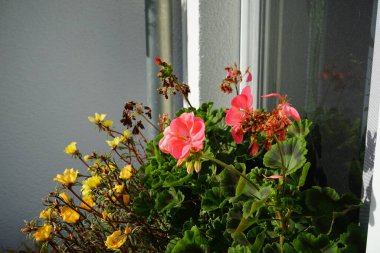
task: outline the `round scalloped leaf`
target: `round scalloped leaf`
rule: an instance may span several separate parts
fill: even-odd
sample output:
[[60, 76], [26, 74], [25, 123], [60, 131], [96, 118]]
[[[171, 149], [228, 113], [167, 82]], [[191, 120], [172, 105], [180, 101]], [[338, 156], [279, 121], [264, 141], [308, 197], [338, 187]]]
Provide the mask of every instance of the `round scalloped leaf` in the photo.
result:
[[284, 166], [286, 169], [286, 175], [292, 174], [299, 169], [305, 164], [306, 160], [305, 156], [307, 153], [306, 145], [306, 141], [302, 138], [298, 138], [294, 137], [278, 143], [272, 146], [271, 150], [268, 151], [264, 156], [263, 162], [266, 167], [279, 170], [281, 171], [282, 167], [283, 168], [281, 154], [284, 162]]

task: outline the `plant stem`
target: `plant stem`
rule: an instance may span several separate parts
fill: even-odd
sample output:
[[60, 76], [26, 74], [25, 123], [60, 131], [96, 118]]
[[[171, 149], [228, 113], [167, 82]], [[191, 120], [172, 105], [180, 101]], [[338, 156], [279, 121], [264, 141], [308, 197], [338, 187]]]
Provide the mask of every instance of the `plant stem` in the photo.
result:
[[159, 132], [160, 132], [160, 129], [148, 118], [143, 114], [140, 114], [140, 116], [141, 116], [153, 127]]

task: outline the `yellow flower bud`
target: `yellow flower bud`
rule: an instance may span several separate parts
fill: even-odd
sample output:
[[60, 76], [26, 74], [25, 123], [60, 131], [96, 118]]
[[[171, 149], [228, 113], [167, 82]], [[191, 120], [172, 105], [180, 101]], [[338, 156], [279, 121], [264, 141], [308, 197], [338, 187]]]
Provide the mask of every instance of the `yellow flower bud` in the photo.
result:
[[78, 151], [76, 146], [77, 142], [71, 142], [65, 149], [64, 151], [65, 153], [70, 155], [74, 155], [78, 154]]
[[127, 226], [125, 229], [124, 234], [129, 235], [132, 231], [132, 229], [131, 228]]
[[103, 213], [102, 211], [102, 216], [103, 220], [107, 220], [108, 215], [107, 214], [105, 211]]
[[120, 173], [120, 178], [123, 179], [127, 180], [131, 178], [133, 175], [133, 169], [132, 165], [128, 165], [124, 167], [123, 168]]
[[65, 202], [66, 203], [70, 203], [72, 200], [70, 196], [65, 192], [63, 192], [59, 194], [59, 197], [63, 199]]
[[79, 220], [80, 216], [80, 214], [71, 208], [67, 206], [64, 206], [60, 208], [60, 214], [63, 220], [68, 223], [70, 224], [74, 224]]
[[57, 214], [54, 209], [50, 208], [48, 208], [46, 209], [41, 211], [39, 217], [39, 218], [47, 220], [49, 220], [57, 216]]
[[106, 238], [105, 245], [108, 249], [115, 250], [119, 249], [126, 241], [128, 235], [119, 230], [118, 230], [114, 232]]
[[89, 160], [91, 156], [90, 155], [86, 155], [82, 158], [86, 161], [88, 161]]
[[193, 173], [194, 169], [194, 163], [191, 161], [187, 161], [189, 162], [186, 162], [187, 173], [189, 174]]
[[201, 169], [201, 164], [200, 160], [195, 160], [194, 163], [194, 168], [197, 173], [199, 173]]
[[69, 186], [75, 183], [77, 178], [77, 176], [79, 172], [77, 169], [75, 172], [73, 168], [69, 169], [65, 169], [64, 173], [62, 174], [57, 174], [57, 176], [52, 180], [60, 182], [66, 186]]
[[122, 197], [124, 205], [127, 206], [129, 204], [130, 200], [130, 195], [128, 194], [124, 194]]
[[88, 199], [83, 199], [83, 200], [85, 203], [82, 202], [80, 205], [80, 207], [86, 209], [87, 211], [91, 211], [92, 208], [95, 204], [92, 198], [86, 198]]
[[34, 238], [38, 241], [43, 241], [47, 240], [50, 236], [51, 232], [52, 232], [53, 228], [51, 225], [45, 224], [42, 227], [38, 228], [36, 232], [33, 235]]

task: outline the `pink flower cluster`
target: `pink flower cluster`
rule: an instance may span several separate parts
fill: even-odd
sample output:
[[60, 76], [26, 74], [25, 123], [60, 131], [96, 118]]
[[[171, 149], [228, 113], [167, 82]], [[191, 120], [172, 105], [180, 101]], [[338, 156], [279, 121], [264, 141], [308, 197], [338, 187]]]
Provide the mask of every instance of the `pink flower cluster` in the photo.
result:
[[248, 86], [243, 89], [241, 93], [232, 99], [231, 104], [231, 108], [225, 111], [226, 113], [225, 121], [227, 125], [232, 127], [232, 131], [231, 134], [234, 140], [237, 144], [241, 144], [245, 133], [250, 133], [251, 147], [250, 154], [255, 156], [260, 149], [256, 140], [256, 135], [263, 131], [267, 139], [264, 141], [264, 145], [269, 151], [274, 135], [278, 136], [281, 141], [285, 138], [285, 133], [286, 127], [292, 122], [288, 119], [291, 117], [297, 121], [301, 119], [296, 109], [289, 104], [286, 100], [286, 97], [276, 93], [274, 93], [263, 96], [263, 98], [267, 98], [275, 96], [279, 98], [280, 102], [276, 108], [270, 113], [262, 113], [252, 108], [253, 102], [250, 86]]
[[199, 117], [195, 117], [193, 112], [189, 113], [184, 113], [170, 123], [170, 126], [166, 127], [164, 131], [164, 137], [160, 140], [159, 145], [160, 150], [165, 153], [170, 154], [177, 159], [183, 159], [187, 157], [191, 152], [197, 152], [203, 149], [203, 144], [205, 137], [205, 125], [203, 120]]

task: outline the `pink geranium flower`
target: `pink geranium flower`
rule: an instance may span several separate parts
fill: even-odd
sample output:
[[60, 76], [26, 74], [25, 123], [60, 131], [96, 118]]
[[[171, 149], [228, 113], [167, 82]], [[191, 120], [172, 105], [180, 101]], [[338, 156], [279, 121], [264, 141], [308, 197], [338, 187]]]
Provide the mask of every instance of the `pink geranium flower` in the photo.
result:
[[226, 111], [226, 115], [225, 120], [227, 125], [232, 127], [232, 136], [237, 144], [241, 144], [244, 135], [242, 127], [241, 127], [245, 119], [249, 118], [252, 111], [253, 99], [251, 92], [250, 86], [246, 86], [242, 91], [242, 93], [233, 98], [231, 102], [231, 108]]
[[283, 116], [284, 115], [289, 118], [290, 117], [291, 117], [297, 121], [300, 121], [301, 119], [301, 118], [298, 112], [294, 107], [290, 106], [290, 104], [286, 102], [286, 98], [283, 96], [277, 93], [270, 93], [272, 94], [268, 94], [261, 97], [266, 98], [267, 98], [275, 96], [275, 97], [279, 98], [281, 103], [282, 103], [282, 108], [280, 112]]
[[197, 152], [203, 149], [203, 144], [205, 137], [205, 125], [203, 120], [199, 117], [195, 117], [193, 112], [189, 113], [185, 113], [181, 114], [178, 118], [174, 119], [170, 124], [164, 131], [164, 137], [160, 140], [159, 145], [160, 150], [165, 153], [171, 154], [174, 158], [179, 159], [183, 159], [187, 157], [191, 152]]

